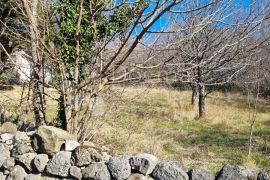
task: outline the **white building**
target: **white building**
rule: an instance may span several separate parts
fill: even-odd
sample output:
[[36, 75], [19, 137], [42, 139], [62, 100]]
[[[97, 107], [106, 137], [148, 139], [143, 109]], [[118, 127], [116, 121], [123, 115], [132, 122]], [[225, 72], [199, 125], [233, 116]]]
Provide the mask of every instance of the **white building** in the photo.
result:
[[[33, 66], [30, 59], [30, 56], [25, 53], [25, 51], [17, 51], [12, 54], [13, 58], [13, 62], [17, 71], [19, 75], [19, 80], [22, 82], [29, 82], [31, 79], [31, 75]], [[45, 73], [45, 83], [47, 83], [51, 81], [52, 77], [51, 73], [47, 71]]]

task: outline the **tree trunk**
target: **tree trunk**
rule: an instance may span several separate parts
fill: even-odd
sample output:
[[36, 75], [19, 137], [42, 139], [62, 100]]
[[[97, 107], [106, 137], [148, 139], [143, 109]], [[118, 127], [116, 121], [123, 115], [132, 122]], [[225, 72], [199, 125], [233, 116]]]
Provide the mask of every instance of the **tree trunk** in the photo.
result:
[[38, 83], [38, 78], [36, 79], [35, 77], [34, 81], [33, 92], [33, 99], [34, 111], [36, 123], [37, 126], [45, 125], [46, 123], [45, 119], [46, 117], [45, 109], [44, 104], [43, 93], [43, 89], [42, 86], [39, 81]]
[[198, 91], [197, 84], [193, 83], [192, 86], [192, 96], [191, 103], [193, 107], [195, 105], [195, 101], [198, 94]]
[[205, 109], [205, 85], [200, 83], [199, 86], [199, 118], [200, 118], [204, 117], [206, 112]]
[[32, 0], [32, 2], [27, 1], [23, 0], [25, 10], [26, 10], [29, 20], [30, 26], [29, 25], [31, 44], [31, 53], [33, 65], [32, 69], [33, 87], [32, 92], [33, 90], [33, 101], [34, 111], [36, 123], [37, 126], [44, 125], [46, 124], [45, 121], [46, 114], [45, 113], [44, 101], [43, 94], [44, 96], [42, 81], [42, 67], [43, 69], [42, 64], [40, 60], [43, 57], [40, 57], [39, 48], [39, 39], [38, 41], [39, 35], [37, 16], [38, 0]]

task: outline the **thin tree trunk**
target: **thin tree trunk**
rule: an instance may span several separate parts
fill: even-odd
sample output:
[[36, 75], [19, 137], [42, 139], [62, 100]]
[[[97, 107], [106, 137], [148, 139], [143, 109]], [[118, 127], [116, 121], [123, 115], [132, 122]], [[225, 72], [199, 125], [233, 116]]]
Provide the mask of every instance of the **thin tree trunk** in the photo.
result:
[[205, 85], [201, 83], [200, 83], [198, 87], [199, 89], [199, 118], [200, 118], [204, 117], [206, 113], [205, 106]]
[[[248, 155], [249, 158], [252, 152], [252, 144], [253, 136], [254, 126], [256, 121], [257, 113], [257, 109], [259, 97], [260, 89], [260, 85], [258, 81], [257, 84], [256, 90], [257, 90], [256, 94], [256, 98], [253, 111], [252, 117], [249, 117], [250, 121], [250, 125], [249, 140]], [[250, 102], [250, 98], [248, 97], [249, 107], [249, 109], [251, 109]], [[248, 93], [248, 95], [249, 97], [250, 95], [250, 93]]]
[[192, 96], [191, 103], [193, 107], [195, 104], [196, 98], [198, 94], [198, 91], [197, 84], [193, 83], [192, 86]]
[[44, 96], [42, 81], [42, 64], [40, 60], [39, 51], [39, 47], [38, 49], [39, 44], [38, 39], [39, 34], [37, 22], [37, 12], [38, 0], [32, 0], [31, 2], [24, 0], [23, 0], [24, 6], [28, 16], [30, 25], [29, 30], [30, 28], [31, 48], [31, 53], [33, 65], [32, 69], [33, 87], [32, 92], [33, 90], [33, 99], [34, 111], [36, 123], [37, 126], [44, 125], [46, 124], [45, 117], [46, 117], [44, 103], [43, 94]]

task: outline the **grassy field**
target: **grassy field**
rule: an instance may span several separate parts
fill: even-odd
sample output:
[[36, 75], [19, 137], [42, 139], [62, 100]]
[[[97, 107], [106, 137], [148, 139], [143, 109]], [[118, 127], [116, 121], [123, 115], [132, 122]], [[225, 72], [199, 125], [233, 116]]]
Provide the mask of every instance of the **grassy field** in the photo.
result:
[[[207, 116], [203, 119], [197, 119], [197, 107], [190, 106], [191, 92], [170, 90], [161, 88], [155, 88], [129, 87], [125, 88], [113, 87], [105, 93], [103, 95], [107, 109], [106, 117], [98, 119], [98, 123], [102, 124], [95, 135], [93, 141], [98, 144], [105, 144], [115, 153], [119, 154], [123, 153], [128, 154], [132, 154], [140, 152], [145, 152], [154, 154], [160, 158], [165, 159], [180, 160], [188, 167], [201, 166], [205, 167], [211, 171], [217, 171], [225, 163], [244, 165], [249, 167], [262, 169], [263, 168], [270, 169], [270, 148], [269, 144], [270, 138], [270, 104], [263, 100], [259, 102], [257, 121], [255, 127], [253, 144], [254, 148], [251, 158], [247, 158], [248, 139], [249, 129], [249, 109], [246, 97], [239, 94], [232, 94], [214, 93], [209, 95], [206, 102]], [[16, 87], [15, 91], [1, 92], [0, 101], [7, 103], [9, 97], [20, 99], [20, 88]], [[55, 111], [57, 103], [53, 101], [48, 101], [48, 119], [53, 118], [56, 113]], [[20, 101], [14, 100], [10, 102], [9, 107], [14, 109], [17, 106], [13, 104]], [[31, 121], [31, 113], [24, 118]], [[24, 111], [20, 107], [19, 111]], [[29, 107], [26, 103], [25, 107]]]

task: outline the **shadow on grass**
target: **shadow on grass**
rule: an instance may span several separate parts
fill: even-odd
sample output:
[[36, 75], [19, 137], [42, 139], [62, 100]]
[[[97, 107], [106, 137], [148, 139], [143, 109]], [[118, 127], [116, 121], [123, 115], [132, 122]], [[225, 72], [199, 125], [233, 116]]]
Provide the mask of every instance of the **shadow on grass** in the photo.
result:
[[186, 136], [177, 136], [175, 140], [180, 143], [186, 145], [201, 145], [201, 144], [205, 146], [219, 146], [226, 147], [241, 148], [246, 145], [248, 138], [244, 136], [246, 135], [241, 134], [237, 134], [237, 135], [233, 134], [229, 134], [229, 133], [224, 131], [219, 127], [215, 126], [210, 128], [204, 127], [203, 127], [199, 129], [198, 128], [196, 132], [191, 132]]

